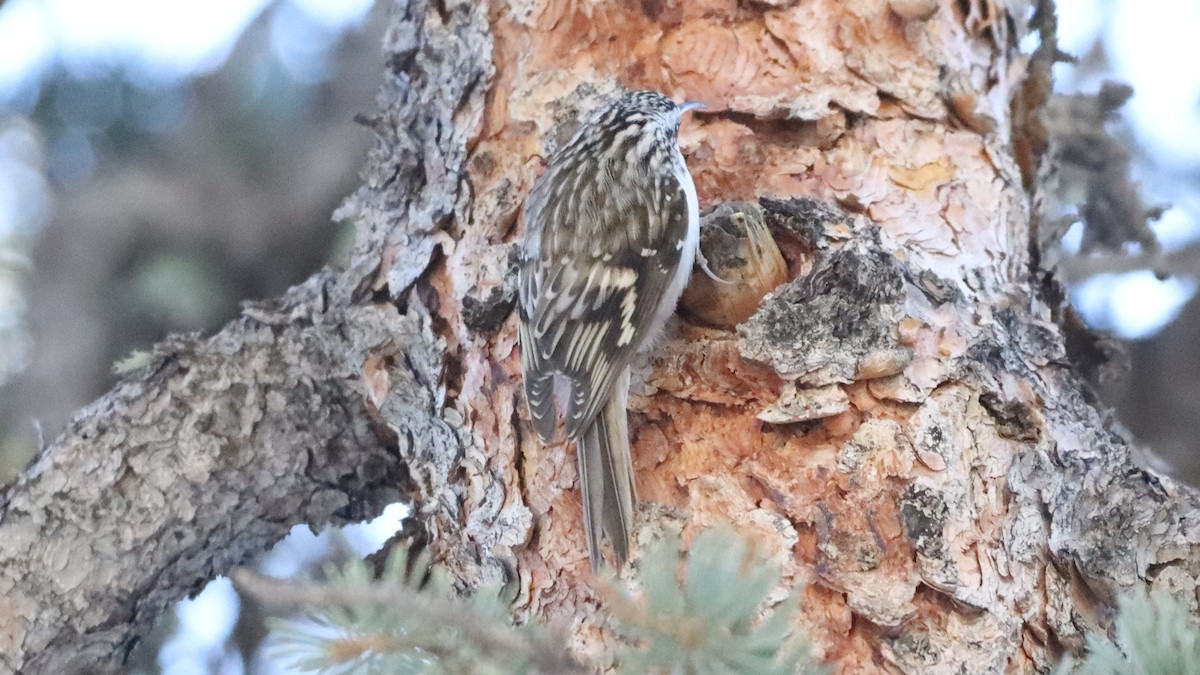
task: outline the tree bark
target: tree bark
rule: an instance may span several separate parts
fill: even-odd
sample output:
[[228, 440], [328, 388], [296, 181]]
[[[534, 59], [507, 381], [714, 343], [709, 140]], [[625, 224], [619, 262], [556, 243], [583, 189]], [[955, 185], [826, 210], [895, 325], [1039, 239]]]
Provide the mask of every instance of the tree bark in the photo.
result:
[[276, 304], [252, 309], [211, 339], [172, 339], [159, 348], [154, 364], [83, 411], [0, 501], [0, 670], [59, 673], [116, 661], [168, 604], [281, 536], [290, 524], [367, 517], [389, 500], [408, 498], [436, 556], [465, 588], [501, 580], [519, 588], [513, 616], [560, 621], [574, 629], [574, 650], [602, 667], [606, 635], [588, 570], [572, 451], [540, 446], [523, 421], [516, 347], [512, 256], [520, 206], [546, 155], [565, 139], [580, 112], [621, 88], [651, 87], [710, 106], [680, 137], [704, 204], [756, 200], [787, 264], [786, 281], [739, 327], [680, 325], [643, 371], [630, 414], [643, 543], [667, 525], [695, 531], [731, 521], [784, 567], [784, 583], [806, 587], [795, 629], [813, 637], [818, 656], [845, 672], [1029, 672], [1047, 669], [1088, 632], [1107, 629], [1116, 593], [1145, 582], [1197, 597], [1196, 494], [1134, 463], [1129, 442], [1094, 407], [1060, 323], [1054, 283], [1038, 266], [1038, 161], [1046, 146], [1035, 119], [1047, 89], [1052, 37], [1032, 60], [1015, 47], [1030, 29], [1027, 3], [916, 0], [590, 3], [562, 0], [517, 3], [415, 0], [399, 4], [385, 42], [387, 68], [362, 187], [337, 214], [355, 220], [359, 240], [344, 272], [318, 274]]
[[[351, 522], [374, 516], [388, 503], [409, 498], [411, 487], [393, 443], [381, 442], [359, 384], [363, 354], [388, 353], [397, 340], [421, 344], [421, 322], [393, 311], [351, 318], [358, 310], [326, 304], [330, 276], [318, 275], [275, 304], [254, 308], [209, 340], [174, 338], [158, 345], [151, 364], [83, 411], [12, 487], [0, 494], [0, 672], [43, 673], [89, 672], [120, 663], [133, 645], [173, 603], [282, 538], [295, 523]], [[412, 382], [409, 402], [427, 419], [428, 394], [416, 384], [430, 364], [417, 349], [405, 371]]]

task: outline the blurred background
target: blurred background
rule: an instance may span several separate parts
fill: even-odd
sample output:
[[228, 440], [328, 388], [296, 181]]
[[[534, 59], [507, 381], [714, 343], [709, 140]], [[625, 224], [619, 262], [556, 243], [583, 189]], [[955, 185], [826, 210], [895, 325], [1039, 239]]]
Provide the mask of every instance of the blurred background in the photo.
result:
[[[114, 385], [113, 363], [173, 332], [210, 332], [237, 315], [240, 300], [272, 297], [336, 257], [348, 241], [347, 225], [331, 222], [329, 214], [353, 187], [372, 134], [352, 121], [358, 112], [372, 112], [383, 66], [379, 44], [387, 9], [366, 0], [0, 0], [0, 486], [12, 480], [40, 446], [56, 436], [72, 413]], [[1130, 83], [1136, 92], [1110, 129], [1128, 141], [1133, 170], [1148, 203], [1171, 205], [1152, 226], [1161, 244], [1160, 252], [1125, 244], [1123, 256], [1082, 254], [1084, 231], [1078, 224], [1068, 229], [1060, 268], [1086, 325], [1113, 336], [1116, 360], [1129, 366], [1104, 379], [1103, 394], [1120, 422], [1185, 480], [1200, 483], [1200, 298], [1200, 39], [1200, 4], [1192, 0], [1059, 0], [1060, 46], [1080, 61], [1055, 67], [1057, 91], [1095, 92], [1108, 79]], [[219, 579], [166, 620], [137, 655], [135, 673], [286, 673], [262, 646], [265, 634], [260, 613], [240, 600], [227, 580]], [[323, 562], [374, 551], [395, 529], [406, 511], [395, 505], [376, 522], [316, 535], [301, 527], [256, 565], [269, 575], [318, 574]]]

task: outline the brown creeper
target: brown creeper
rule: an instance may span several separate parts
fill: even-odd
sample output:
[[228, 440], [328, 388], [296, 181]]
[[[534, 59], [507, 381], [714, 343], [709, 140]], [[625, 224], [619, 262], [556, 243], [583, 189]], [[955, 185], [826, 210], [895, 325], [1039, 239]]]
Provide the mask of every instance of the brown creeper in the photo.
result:
[[653, 90], [629, 93], [595, 113], [563, 148], [553, 155], [525, 204], [519, 280], [521, 362], [532, 425], [544, 443], [565, 439], [576, 442], [586, 535], [593, 568], [600, 563], [601, 534], [607, 537], [618, 567], [628, 558], [634, 495], [626, 413], [630, 366], [637, 353], [655, 340], [672, 313], [689, 277], [698, 247], [698, 206], [695, 188], [678, 146], [677, 134], [682, 114], [700, 103], [677, 104]]

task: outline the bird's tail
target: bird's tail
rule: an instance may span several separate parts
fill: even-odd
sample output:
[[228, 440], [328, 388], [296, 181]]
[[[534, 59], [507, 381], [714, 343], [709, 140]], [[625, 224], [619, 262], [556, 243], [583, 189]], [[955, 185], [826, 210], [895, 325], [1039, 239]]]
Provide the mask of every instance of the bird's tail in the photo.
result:
[[593, 571], [601, 566], [600, 543], [602, 534], [608, 538], [614, 557], [616, 566], [619, 570], [628, 558], [632, 530], [633, 508], [635, 497], [627, 423], [627, 402], [629, 373], [628, 369], [618, 380], [609, 400], [579, 439], [577, 449], [585, 528]]

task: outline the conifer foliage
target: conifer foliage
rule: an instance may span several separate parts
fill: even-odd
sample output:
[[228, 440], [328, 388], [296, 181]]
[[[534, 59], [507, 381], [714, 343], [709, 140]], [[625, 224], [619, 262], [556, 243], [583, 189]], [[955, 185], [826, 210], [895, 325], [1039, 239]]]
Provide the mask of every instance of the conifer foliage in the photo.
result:
[[[357, 560], [329, 570], [324, 583], [286, 582], [244, 574], [234, 581], [253, 595], [289, 596], [300, 614], [274, 622], [275, 655], [297, 671], [330, 675], [385, 673], [437, 674], [586, 673], [591, 670], [571, 658], [562, 635], [538, 624], [513, 626], [499, 589], [480, 589], [469, 598], [457, 597], [443, 571], [399, 548], [391, 553], [378, 578], [367, 563]], [[747, 541], [727, 530], [717, 529], [698, 534], [686, 555], [681, 553], [679, 536], [667, 536], [646, 551], [627, 580], [619, 580], [611, 575], [597, 580], [597, 587], [611, 618], [610, 627], [617, 638], [611, 657], [618, 673], [686, 673], [690, 674], [761, 673], [765, 675], [823, 672], [810, 663], [808, 644], [789, 638], [789, 629], [799, 604], [794, 591], [778, 602], [767, 602], [779, 587], [780, 575]]]

